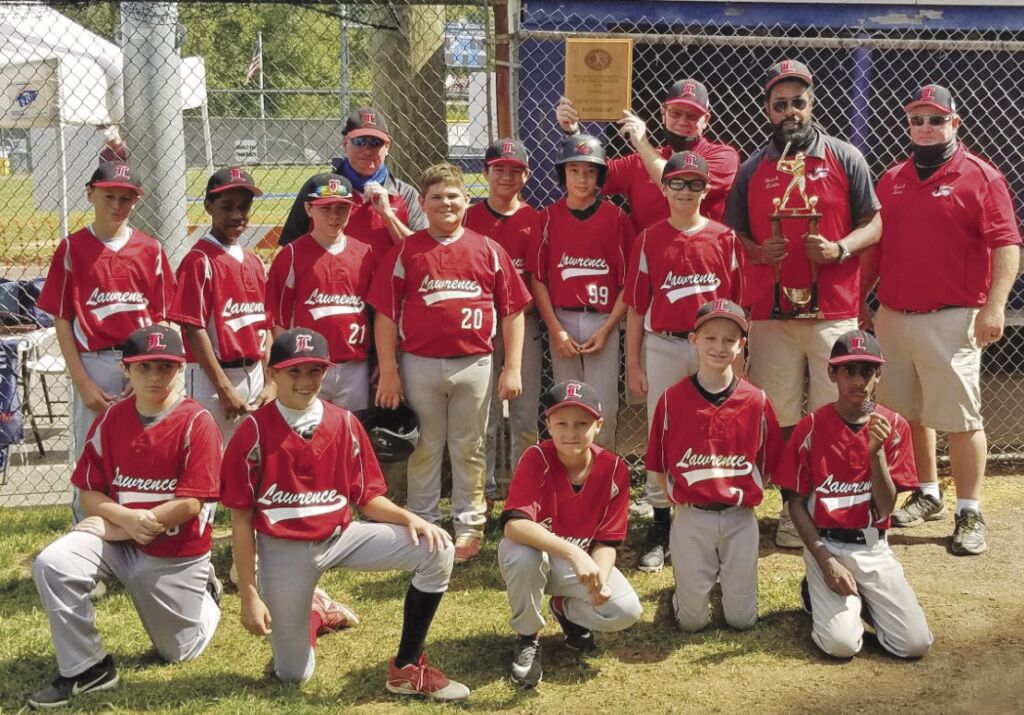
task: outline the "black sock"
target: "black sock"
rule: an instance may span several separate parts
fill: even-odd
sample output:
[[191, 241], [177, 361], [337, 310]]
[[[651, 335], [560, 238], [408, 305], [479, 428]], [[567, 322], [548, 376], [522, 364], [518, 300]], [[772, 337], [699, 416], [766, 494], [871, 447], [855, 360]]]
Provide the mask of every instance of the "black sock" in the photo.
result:
[[671, 524], [671, 508], [653, 508], [653, 520], [654, 524], [664, 527], [669, 527]]
[[427, 633], [431, 624], [442, 597], [444, 593], [425, 593], [410, 585], [405, 598], [403, 617], [403, 627], [398, 651], [395, 660], [397, 667], [401, 668], [418, 661], [423, 650]]

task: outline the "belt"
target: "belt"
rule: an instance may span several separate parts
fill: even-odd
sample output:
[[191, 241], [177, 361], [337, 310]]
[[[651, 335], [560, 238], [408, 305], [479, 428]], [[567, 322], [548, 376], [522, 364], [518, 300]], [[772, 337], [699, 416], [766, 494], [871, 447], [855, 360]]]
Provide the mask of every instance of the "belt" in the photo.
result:
[[239, 368], [247, 368], [257, 364], [260, 360], [248, 358], [240, 358], [232, 361], [218, 361], [219, 365], [224, 369]]
[[692, 507], [703, 511], [716, 512], [720, 512], [736, 505], [721, 503], [712, 503], [708, 504], [691, 504]]
[[655, 331], [655, 334], [664, 337], [679, 339], [687, 339], [691, 331]]
[[935, 313], [951, 309], [959, 308], [963, 306], [943, 306], [938, 308], [927, 310], [896, 310], [896, 312], [907, 315], [922, 315]]
[[[866, 544], [867, 542], [863, 529], [827, 528], [817, 530], [820, 536], [835, 541], [854, 544]], [[878, 533], [878, 540], [884, 540], [886, 529], [875, 529]]]
[[597, 309], [589, 306], [575, 306], [569, 307], [563, 306], [559, 306], [559, 309], [573, 312], [594, 313], [601, 312]]

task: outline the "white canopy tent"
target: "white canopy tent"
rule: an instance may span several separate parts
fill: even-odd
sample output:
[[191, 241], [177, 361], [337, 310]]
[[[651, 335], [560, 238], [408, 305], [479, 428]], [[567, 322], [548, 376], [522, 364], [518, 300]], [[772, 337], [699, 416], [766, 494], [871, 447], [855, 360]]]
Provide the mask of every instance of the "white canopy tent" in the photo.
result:
[[[122, 54], [120, 48], [50, 8], [42, 5], [0, 5], [0, 36], [5, 38], [0, 50], [0, 127], [32, 129], [32, 159], [36, 204], [40, 210], [60, 210], [62, 234], [67, 235], [68, 186], [83, 187], [94, 168], [101, 145], [91, 128], [122, 122], [124, 115], [122, 84]], [[202, 57], [183, 58], [181, 66], [183, 109], [202, 107], [208, 167], [213, 167], [206, 99], [205, 66]], [[68, 131], [77, 128], [85, 131], [72, 132], [70, 149]]]

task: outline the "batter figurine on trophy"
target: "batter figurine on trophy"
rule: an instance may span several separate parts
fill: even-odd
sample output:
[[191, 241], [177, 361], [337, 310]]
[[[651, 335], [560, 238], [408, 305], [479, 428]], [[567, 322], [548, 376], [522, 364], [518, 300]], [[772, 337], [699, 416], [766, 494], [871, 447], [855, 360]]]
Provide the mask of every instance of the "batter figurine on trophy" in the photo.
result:
[[[806, 219], [808, 223], [808, 233], [817, 234], [821, 215], [816, 209], [818, 196], [808, 196], [806, 192], [805, 157], [804, 152], [799, 152], [791, 159], [786, 159], [790, 146], [788, 142], [777, 162], [777, 170], [781, 173], [791, 174], [792, 178], [781, 198], [773, 198], [772, 203], [775, 211], [770, 215], [773, 237], [778, 238], [782, 237], [782, 221], [788, 219]], [[771, 319], [791, 318], [821, 318], [818, 302], [817, 266], [816, 262], [811, 261], [811, 274], [812, 280], [810, 288], [781, 288], [781, 260], [774, 265], [773, 305], [770, 316]], [[783, 291], [794, 308], [793, 315], [783, 315], [781, 307], [781, 295]], [[795, 187], [803, 201], [803, 206], [788, 207], [787, 203]]]

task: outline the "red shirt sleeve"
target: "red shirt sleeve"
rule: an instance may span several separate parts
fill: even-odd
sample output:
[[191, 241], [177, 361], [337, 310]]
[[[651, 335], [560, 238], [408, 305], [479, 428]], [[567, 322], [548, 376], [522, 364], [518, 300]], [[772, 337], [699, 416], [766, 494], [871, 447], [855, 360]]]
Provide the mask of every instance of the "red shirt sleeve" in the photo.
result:
[[540, 228], [532, 256], [528, 255], [525, 267], [527, 271], [545, 285], [549, 282], [548, 259], [548, 233], [550, 222], [550, 212], [546, 209], [540, 213]]
[[608, 509], [602, 522], [595, 533], [594, 541], [617, 542], [625, 540], [627, 534], [630, 478], [628, 469], [625, 464], [624, 460], [616, 455], [614, 465], [614, 472], [612, 480], [612, 492]]
[[[619, 237], [622, 254], [621, 266], [624, 272], [626, 271], [629, 259], [632, 254], [633, 248], [636, 238], [636, 232], [634, 227], [627, 214], [619, 209]], [[620, 285], [625, 285], [628, 275], [624, 273], [622, 281]]]
[[269, 271], [266, 288], [266, 304], [269, 316], [270, 325], [287, 329], [293, 324], [294, 308], [294, 288], [287, 285], [288, 278], [293, 269], [294, 261], [294, 242], [287, 246], [274, 258]]
[[813, 415], [807, 415], [797, 424], [783, 450], [777, 466], [773, 475], [773, 483], [782, 489], [788, 490], [804, 496], [809, 495], [812, 484], [812, 480], [810, 460], [809, 437], [813, 429]]
[[640, 158], [636, 153], [614, 158], [607, 162], [607, 170], [605, 183], [600, 189], [606, 195], [627, 193], [629, 182], [635, 170], [635, 162]]
[[[733, 184], [739, 169], [739, 154], [732, 146], [723, 145], [716, 151], [711, 153], [706, 159], [711, 180], [711, 185], [714, 190], [719, 190], [727, 195]], [[722, 205], [724, 206], [724, 199]]]
[[918, 487], [918, 475], [916, 466], [911, 432], [908, 422], [901, 416], [894, 413], [891, 433], [884, 444], [884, 448], [890, 475], [898, 491], [910, 491]]
[[194, 497], [202, 499], [217, 500], [220, 494], [220, 484], [222, 460], [222, 440], [220, 430], [211, 414], [205, 409], [196, 413], [186, 431], [184, 448], [185, 452], [184, 464], [175, 493], [178, 497]]
[[69, 255], [69, 243], [66, 237], [59, 244], [52, 258], [44, 284], [37, 302], [38, 307], [51, 315], [71, 321], [75, 317], [72, 297], [72, 289], [73, 285], [70, 271], [68, 267]]
[[494, 293], [499, 318], [504, 318], [526, 307], [532, 299], [528, 289], [516, 270], [507, 252], [496, 242], [491, 239], [487, 239], [490, 249], [495, 252], [497, 259]]
[[665, 394], [658, 400], [654, 415], [651, 420], [651, 424], [645, 460], [645, 468], [651, 472], [665, 473], [664, 456], [662, 445], [663, 433], [663, 426], [665, 417], [666, 403]]
[[80, 489], [108, 493], [112, 474], [111, 475], [103, 460], [103, 425], [109, 418], [113, 404], [96, 418], [88, 431], [85, 446], [72, 474], [71, 479], [72, 484]]
[[404, 270], [395, 271], [400, 267], [401, 254], [404, 243], [400, 243], [390, 250], [380, 262], [372, 281], [367, 301], [373, 308], [397, 323], [400, 317], [401, 307], [405, 292]]
[[1006, 180], [1001, 176], [989, 183], [987, 193], [982, 207], [981, 228], [985, 241], [991, 248], [1020, 244], [1021, 239], [1012, 200]]
[[177, 274], [177, 288], [169, 317], [176, 323], [205, 327], [209, 320], [213, 299], [212, 277], [206, 256], [197, 251], [191, 251], [182, 261]]
[[352, 440], [352, 448], [348, 451], [345, 464], [350, 476], [349, 482], [350, 486], [349, 501], [361, 507], [378, 496], [386, 495], [387, 487], [378, 461], [369, 438], [361, 424], [351, 412], [346, 412], [344, 418], [346, 422], [346, 429]]
[[738, 305], [743, 306], [743, 297], [745, 290], [744, 277], [747, 272], [746, 267], [746, 254], [735, 232], [730, 229], [729, 234], [729, 249], [732, 268], [730, 282], [732, 289], [732, 295], [730, 299]]
[[764, 414], [765, 427], [764, 440], [758, 455], [764, 480], [768, 481], [776, 471], [785, 446], [782, 436], [782, 432], [773, 406], [770, 400], [765, 395]]
[[165, 252], [159, 247], [159, 252], [156, 279], [151, 287], [151, 293], [148, 297], [150, 317], [154, 324], [167, 320], [176, 292], [176, 279]]
[[232, 509], [253, 509], [255, 502], [255, 494], [261, 480], [261, 462], [259, 450], [259, 432], [255, 419], [250, 416], [244, 420], [230, 440], [224, 452], [220, 473], [220, 501], [226, 507]]
[[542, 453], [538, 447], [534, 446], [525, 451], [516, 468], [510, 484], [504, 508], [505, 512], [515, 511], [524, 515], [536, 522], [540, 522], [542, 517], [541, 497], [547, 469]]
[[650, 268], [645, 254], [648, 234], [648, 230], [643, 230], [635, 241], [627, 264], [624, 302], [642, 316], [647, 311], [652, 300], [650, 278]]
[[529, 232], [524, 249], [524, 271], [530, 275], [534, 275], [538, 267], [538, 254], [542, 240], [543, 227], [540, 213], [532, 210], [529, 228]]

